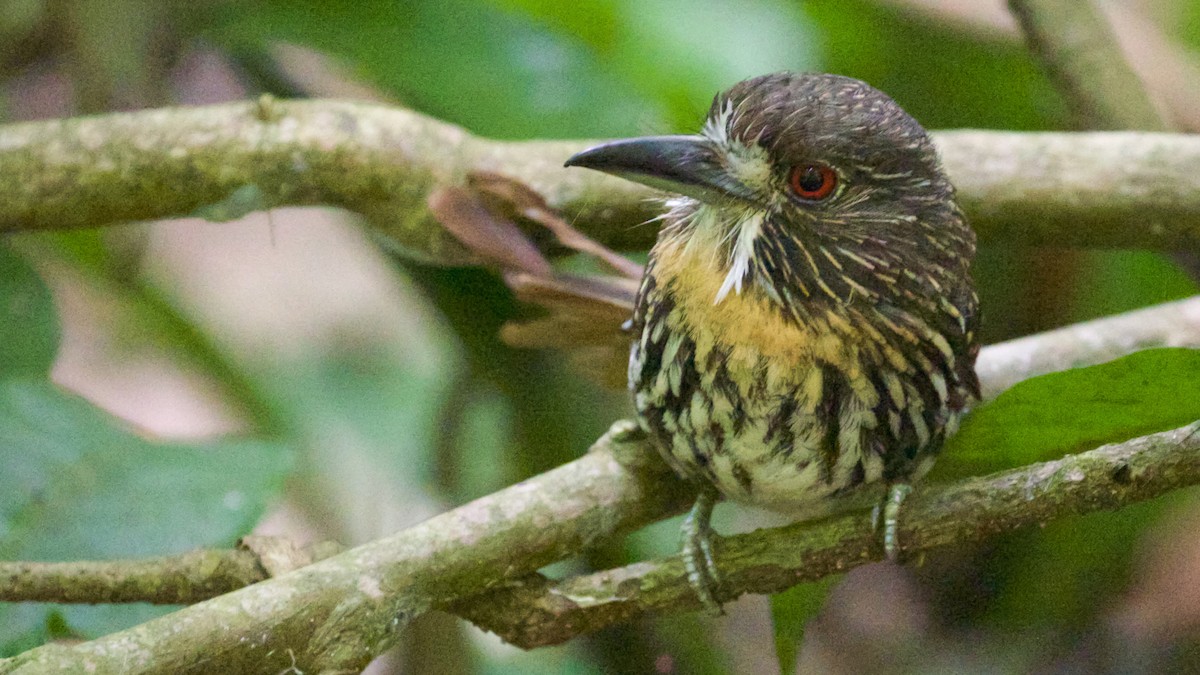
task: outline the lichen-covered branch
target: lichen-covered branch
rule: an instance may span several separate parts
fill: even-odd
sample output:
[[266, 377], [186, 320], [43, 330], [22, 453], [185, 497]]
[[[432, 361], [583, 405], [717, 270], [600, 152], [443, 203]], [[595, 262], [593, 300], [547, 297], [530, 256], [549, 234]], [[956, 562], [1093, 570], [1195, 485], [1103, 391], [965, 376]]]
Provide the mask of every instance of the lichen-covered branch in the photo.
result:
[[[471, 255], [436, 223], [425, 202], [434, 186], [462, 184], [469, 172], [488, 171], [524, 181], [588, 235], [614, 248], [646, 246], [654, 238], [653, 226], [637, 227], [661, 209], [648, 189], [593, 172], [564, 170], [562, 160], [588, 144], [584, 141], [499, 142], [475, 137], [460, 128], [409, 111], [373, 104], [323, 100], [266, 101], [144, 111], [0, 127], [0, 232], [75, 228], [194, 214], [213, 219], [229, 219], [257, 209], [289, 205], [330, 205], [359, 212], [373, 229], [410, 254], [443, 264], [471, 263]], [[1200, 136], [1119, 132], [1076, 134], [957, 131], [936, 133], [935, 140], [974, 227], [985, 241], [1091, 247], [1136, 247], [1169, 250], [1200, 247]]]
[[[358, 668], [393, 642], [395, 634], [414, 617], [436, 605], [479, 617], [493, 598], [465, 599], [529, 574], [546, 563], [576, 553], [590, 544], [680, 511], [690, 495], [644, 443], [621, 439], [619, 424], [585, 456], [559, 468], [429, 520], [403, 532], [226, 595], [212, 599], [140, 626], [79, 645], [48, 645], [0, 662], [0, 672], [67, 672], [93, 668], [98, 672], [157, 673], [207, 672], [217, 667], [228, 672], [279, 672], [293, 665], [306, 672], [323, 668]], [[979, 369], [989, 396], [1015, 381], [1056, 370], [1103, 361], [1137, 349], [1163, 345], [1200, 347], [1200, 301], [1197, 297], [983, 349]], [[1160, 469], [1139, 460], [1122, 473], [1136, 486], [1119, 493], [1134, 498], [1150, 485], [1162, 486], [1161, 471], [1176, 471], [1170, 459]], [[808, 545], [851, 554], [866, 547], [857, 525], [847, 530], [848, 544], [833, 536], [844, 530], [817, 529], [826, 539], [806, 534]], [[927, 524], [919, 513], [906, 522], [912, 527], [905, 544], [920, 549], [946, 543], [949, 531]], [[645, 584], [672, 573], [674, 562], [623, 569], [643, 591], [638, 602], [658, 602]], [[1014, 526], [995, 514], [974, 524], [986, 531]], [[726, 550], [757, 550], [756, 535], [748, 535]], [[722, 556], [722, 568], [731, 563], [732, 581], [741, 584], [735, 557]], [[519, 626], [492, 626], [506, 635], [521, 635]], [[966, 522], [979, 515], [967, 509], [955, 517]], [[662, 585], [664, 602], [680, 592]], [[978, 483], [966, 482], [945, 489], [966, 490]], [[801, 579], [785, 569], [776, 579]], [[766, 535], [763, 546], [775, 546], [775, 535]], [[914, 502], [925, 510], [933, 496]], [[523, 614], [510, 616], [516, 624], [526, 620]]]
[[282, 537], [249, 536], [240, 541], [237, 549], [196, 550], [177, 555], [130, 560], [52, 562], [0, 561], [0, 602], [46, 602], [87, 604], [114, 603], [192, 604], [228, 593], [277, 575], [307, 565], [336, 553], [339, 547], [329, 541], [302, 548]]
[[624, 446], [613, 433], [602, 438], [587, 455], [566, 465], [430, 519], [399, 534], [372, 542], [300, 569], [206, 601], [130, 629], [76, 645], [49, 644], [0, 662], [0, 673], [98, 672], [105, 673], [278, 673], [294, 667], [302, 672], [357, 672], [395, 641], [397, 633], [437, 602], [458, 599], [490, 588], [510, 577], [529, 573], [541, 566], [683, 508], [690, 494], [659, 460], [638, 445]]
[[147, 602], [157, 604], [189, 604], [227, 593], [264, 579], [266, 575], [253, 554], [239, 550], [198, 550], [175, 556], [133, 560], [58, 562], [16, 562], [0, 561], [0, 601], [11, 602], [105, 603]]
[[[906, 501], [900, 540], [908, 556], [948, 545], [981, 540], [1003, 532], [1072, 515], [1117, 508], [1200, 483], [1200, 425], [1147, 436], [1053, 461], [942, 486], [926, 485]], [[649, 612], [693, 611], [702, 607], [687, 580], [680, 555], [555, 582], [536, 574], [485, 595], [452, 605], [451, 610], [524, 649], [555, 644]], [[720, 542], [716, 559], [727, 599], [746, 593], [774, 593], [804, 581], [813, 581], [883, 557], [878, 535], [863, 512], [858, 512], [815, 523], [801, 523], [728, 537]]]

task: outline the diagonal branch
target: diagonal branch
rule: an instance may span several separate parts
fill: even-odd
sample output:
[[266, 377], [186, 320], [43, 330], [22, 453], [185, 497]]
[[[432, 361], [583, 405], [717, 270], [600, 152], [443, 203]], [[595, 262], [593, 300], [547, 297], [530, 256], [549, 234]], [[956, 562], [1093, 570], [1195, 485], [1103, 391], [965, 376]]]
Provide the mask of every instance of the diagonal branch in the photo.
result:
[[[952, 544], [982, 540], [1003, 532], [1067, 516], [1114, 509], [1200, 482], [1200, 421], [1188, 427], [1144, 437], [1052, 461], [948, 485], [919, 488], [906, 503], [900, 539], [908, 556]], [[556, 644], [650, 612], [694, 611], [702, 607], [688, 581], [680, 555], [554, 582], [538, 574], [517, 580], [512, 585], [450, 606], [451, 611], [525, 649]], [[815, 523], [800, 523], [730, 537], [721, 541], [716, 560], [728, 599], [747, 593], [772, 593], [883, 558], [878, 536], [865, 513], [857, 512]]]
[[[1112, 16], [1106, 17], [1099, 4], [1088, 0], [1009, 0], [1010, 9], [1018, 21], [1030, 48], [1063, 96], [1081, 128], [1153, 131], [1170, 131], [1170, 124], [1156, 108], [1149, 92], [1134, 71], [1113, 34]], [[1174, 252], [1175, 261], [1195, 280], [1200, 282], [1200, 256], [1194, 248]]]
[[1167, 131], [1167, 126], [1151, 101], [1147, 91], [1123, 55], [1108, 20], [1094, 0], [1009, 0], [1010, 10], [1018, 20], [1030, 49], [1065, 98], [1080, 127], [1086, 129], [1133, 129], [1151, 131]]
[[[396, 633], [415, 617], [435, 606], [452, 606], [465, 613], [484, 611], [474, 605], [499, 601], [491, 597], [455, 604], [593, 544], [682, 510], [690, 494], [646, 446], [610, 433], [578, 460], [434, 518], [402, 532], [286, 574], [198, 604], [134, 628], [74, 646], [48, 645], [0, 662], [0, 673], [93, 670], [100, 672], [155, 673], [207, 672], [217, 663], [228, 672], [279, 672], [293, 665], [306, 672], [329, 668], [359, 668], [394, 642]], [[1200, 301], [1200, 296], [983, 349], [979, 367], [987, 391], [993, 396], [1010, 382], [1046, 372], [1104, 361], [1138, 349], [1160, 345], [1200, 347]], [[1140, 499], [1145, 485], [1162, 485], [1153, 470], [1130, 458], [1130, 470], [1117, 472], [1137, 485], [1121, 494]], [[908, 544], [920, 548], [945, 543], [933, 526], [914, 516]], [[859, 529], [849, 528], [847, 550], [836, 539], [807, 539], [849, 553], [866, 551]], [[679, 571], [669, 562], [624, 570], [652, 581]], [[740, 590], [757, 588], [741, 580], [740, 554], [721, 557]], [[728, 551], [758, 550], [757, 536], [775, 542], [773, 534], [749, 535], [728, 545]], [[985, 530], [1001, 522], [1002, 513], [982, 522]], [[777, 579], [800, 579], [791, 572], [781, 572]], [[671, 597], [669, 587], [661, 602], [685, 602]], [[979, 483], [966, 481], [952, 488], [962, 490]], [[1071, 490], [1072, 481], [1065, 480], [1062, 489]], [[643, 598], [646, 608], [658, 606]], [[818, 529], [831, 535], [843, 531]]]
[[[0, 127], [0, 232], [94, 227], [130, 221], [196, 215], [225, 221], [258, 209], [292, 205], [330, 205], [358, 212], [374, 230], [409, 254], [443, 264], [472, 263], [471, 255], [433, 219], [425, 200], [436, 187], [464, 184], [473, 172], [500, 174], [524, 182], [584, 233], [613, 248], [643, 247], [653, 240], [653, 227], [638, 227], [661, 209], [649, 189], [595, 173], [562, 169], [563, 160], [586, 145], [585, 141], [499, 142], [472, 136], [461, 128], [405, 110], [372, 104], [325, 100], [287, 101], [264, 99], [258, 102], [155, 110]], [[1175, 249], [1200, 247], [1200, 136], [1122, 132], [1076, 134], [957, 131], [935, 133], [935, 140], [969, 217], [983, 240], [1033, 245]]]
[[73, 646], [50, 644], [0, 662], [0, 673], [85, 672], [158, 673], [206, 673], [210, 672], [277, 673], [293, 667], [303, 672], [358, 671], [394, 643], [399, 632], [438, 602], [451, 601], [488, 589], [508, 577], [519, 576], [592, 545], [683, 509], [691, 495], [688, 489], [639, 443], [624, 443], [617, 424], [584, 457], [392, 535], [288, 573], [192, 606], [126, 630]]

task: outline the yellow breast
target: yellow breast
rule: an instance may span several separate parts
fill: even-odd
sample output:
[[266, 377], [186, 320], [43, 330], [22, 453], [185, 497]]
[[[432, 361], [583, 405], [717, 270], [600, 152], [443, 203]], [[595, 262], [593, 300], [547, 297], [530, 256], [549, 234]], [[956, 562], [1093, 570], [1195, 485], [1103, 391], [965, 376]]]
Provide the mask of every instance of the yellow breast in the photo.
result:
[[857, 348], [845, 339], [848, 323], [842, 318], [825, 312], [802, 324], [787, 319], [764, 293], [752, 285], [737, 293], [730, 293], [716, 302], [725, 274], [719, 267], [718, 259], [708, 247], [689, 246], [677, 239], [665, 239], [655, 247], [655, 272], [658, 288], [670, 288], [681, 327], [693, 335], [711, 333], [715, 339], [737, 351], [749, 351], [784, 369], [798, 369], [820, 360], [850, 371], [858, 370]]

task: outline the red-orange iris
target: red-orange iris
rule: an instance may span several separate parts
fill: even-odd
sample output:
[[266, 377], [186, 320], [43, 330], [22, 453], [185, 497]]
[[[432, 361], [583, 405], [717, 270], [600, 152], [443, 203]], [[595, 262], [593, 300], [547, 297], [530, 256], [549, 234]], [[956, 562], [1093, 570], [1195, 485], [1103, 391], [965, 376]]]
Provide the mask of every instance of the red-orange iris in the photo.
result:
[[822, 200], [830, 196], [836, 187], [838, 178], [836, 172], [827, 165], [819, 163], [811, 163], [794, 166], [790, 172], [788, 179], [789, 186], [798, 197], [807, 200], [817, 201]]

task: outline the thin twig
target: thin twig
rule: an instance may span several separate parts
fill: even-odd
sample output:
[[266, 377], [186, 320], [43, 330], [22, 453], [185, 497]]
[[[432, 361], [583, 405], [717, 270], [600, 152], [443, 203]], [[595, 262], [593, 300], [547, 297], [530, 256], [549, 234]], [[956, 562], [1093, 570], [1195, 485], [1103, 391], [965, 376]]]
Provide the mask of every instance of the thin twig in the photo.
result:
[[0, 602], [45, 602], [94, 604], [111, 603], [191, 604], [221, 595], [310, 564], [341, 551], [334, 542], [320, 542], [302, 548], [287, 538], [254, 535], [243, 538], [235, 549], [194, 550], [177, 555], [131, 560], [54, 562], [19, 562], [0, 561]]
[[0, 602], [109, 603], [146, 602], [156, 604], [191, 604], [227, 593], [268, 578], [255, 555], [247, 551], [235, 550], [199, 550], [173, 556], [134, 560], [55, 562], [16, 562], [0, 561]]

